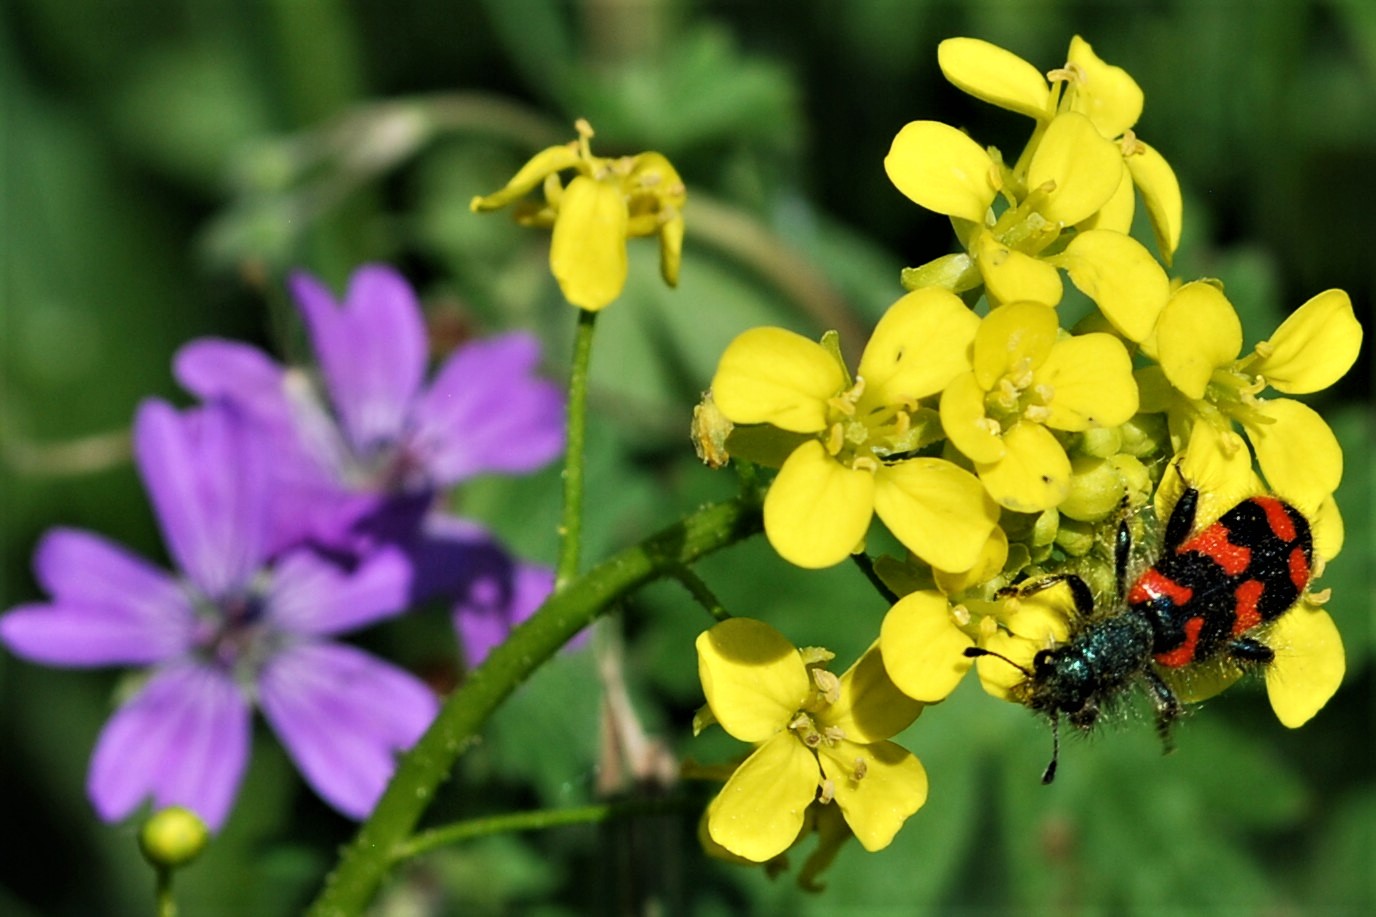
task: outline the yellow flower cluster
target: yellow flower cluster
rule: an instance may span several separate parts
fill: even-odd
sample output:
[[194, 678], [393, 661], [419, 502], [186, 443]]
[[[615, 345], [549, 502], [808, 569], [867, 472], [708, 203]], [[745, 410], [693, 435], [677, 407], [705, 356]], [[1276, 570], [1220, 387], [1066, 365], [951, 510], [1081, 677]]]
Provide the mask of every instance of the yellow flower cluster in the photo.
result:
[[[472, 199], [471, 208], [475, 213], [496, 210], [518, 201], [539, 187], [544, 200], [539, 204], [526, 203], [517, 209], [517, 220], [527, 226], [553, 229], [549, 265], [568, 303], [589, 311], [599, 311], [619, 296], [627, 280], [627, 239], [653, 235], [659, 238], [661, 275], [669, 286], [677, 286], [684, 230], [683, 208], [686, 202], [686, 187], [673, 166], [661, 153], [653, 152], [612, 159], [593, 156], [589, 143], [594, 133], [588, 122], [577, 121], [578, 140], [538, 152], [496, 193]], [[574, 172], [566, 187], [559, 178], [562, 172]]]
[[[1250, 353], [1242, 356], [1242, 327], [1219, 282], [1168, 276], [1182, 230], [1181, 190], [1166, 159], [1134, 135], [1144, 96], [1129, 74], [1100, 60], [1086, 41], [1074, 38], [1065, 64], [1043, 77], [1031, 64], [982, 40], [953, 38], [939, 46], [940, 69], [962, 91], [1034, 120], [1030, 139], [1014, 161], [942, 122], [916, 121], [901, 128], [883, 165], [896, 188], [920, 206], [949, 217], [962, 250], [904, 271], [906, 294], [888, 308], [852, 373], [830, 333], [817, 342], [779, 327], [741, 333], [724, 351], [699, 416], [719, 419], [694, 433], [713, 464], [744, 459], [779, 469], [763, 502], [766, 537], [781, 556], [802, 568], [829, 567], [863, 550], [874, 515], [908, 552], [904, 558], [881, 558], [874, 568], [897, 598], [873, 647], [838, 683], [770, 626], [740, 619], [718, 624], [698, 640], [700, 671], [712, 719], [756, 749], [730, 778], [707, 817], [710, 840], [732, 854], [758, 863], [778, 855], [805, 833], [809, 807], [834, 800], [867, 850], [882, 847], [926, 797], [926, 778], [914, 757], [886, 741], [926, 704], [942, 701], [973, 665], [990, 694], [1014, 700], [1037, 651], [1065, 643], [1079, 625], [1064, 588], [1013, 597], [1006, 586], [1051, 574], [1074, 573], [1100, 595], [1114, 593], [1113, 534], [1125, 517], [1140, 535], [1167, 518], [1186, 481], [1202, 493], [1196, 527], [1204, 527], [1246, 496], [1272, 491], [1297, 508], [1313, 523], [1316, 572], [1341, 549], [1342, 526], [1333, 497], [1343, 471], [1339, 444], [1318, 414], [1296, 400], [1262, 397], [1268, 388], [1286, 395], [1313, 393], [1337, 381], [1356, 360], [1362, 334], [1346, 293], [1330, 289], [1307, 302]], [[1261, 637], [1277, 654], [1264, 673], [1272, 705], [1285, 726], [1298, 726], [1323, 706], [1343, 678], [1343, 649], [1320, 593], [1308, 594]], [[1225, 663], [1176, 687], [1185, 701], [1219, 691], [1242, 672]], [[1069, 330], [1061, 322], [1062, 272], [1096, 309]], [[1139, 194], [1153, 228], [1158, 256], [1128, 234]], [[973, 646], [999, 655], [970, 659]]]

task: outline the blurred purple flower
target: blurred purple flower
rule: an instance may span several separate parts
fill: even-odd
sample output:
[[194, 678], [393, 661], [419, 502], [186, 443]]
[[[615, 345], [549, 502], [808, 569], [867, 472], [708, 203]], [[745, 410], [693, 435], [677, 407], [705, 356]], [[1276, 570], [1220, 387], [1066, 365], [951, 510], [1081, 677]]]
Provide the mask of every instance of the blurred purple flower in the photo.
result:
[[406, 281], [390, 267], [369, 264], [354, 272], [342, 305], [314, 278], [299, 272], [289, 280], [319, 364], [319, 377], [282, 366], [258, 349], [236, 342], [208, 338], [186, 345], [175, 358], [175, 375], [188, 390], [207, 400], [227, 400], [268, 430], [275, 443], [275, 474], [283, 485], [271, 536], [273, 551], [310, 543], [352, 562], [382, 544], [402, 547], [415, 564], [411, 601], [444, 598], [453, 603], [456, 630], [465, 638], [481, 632], [482, 638], [464, 644], [468, 663], [477, 664], [491, 647], [491, 628], [507, 629], [534, 610], [549, 592], [547, 571], [515, 562], [481, 527], [435, 510], [439, 490], [482, 473], [528, 473], [548, 463], [562, 452], [564, 400], [560, 388], [533, 374], [541, 356], [538, 341], [528, 334], [512, 333], [465, 344], [446, 359], [426, 386], [427, 338], [419, 303]]
[[185, 805], [218, 830], [230, 809], [249, 756], [251, 709], [257, 705], [306, 779], [319, 795], [342, 813], [360, 820], [372, 809], [394, 770], [394, 754], [412, 745], [434, 717], [438, 704], [429, 689], [412, 675], [330, 638], [398, 613], [406, 607], [410, 566], [398, 550], [383, 550], [348, 572], [306, 548], [290, 550], [269, 563], [272, 453], [231, 408], [217, 404], [181, 415], [161, 401], [143, 404], [135, 423], [135, 456], [178, 575], [166, 572], [92, 532], [58, 529], [46, 534], [35, 554], [35, 575], [51, 597], [49, 602], [18, 607], [0, 618], [0, 638], [14, 653], [37, 662], [61, 666], [149, 665], [143, 686], [106, 723], [93, 753], [87, 792], [103, 819], [120, 820], [150, 796], [154, 806]]

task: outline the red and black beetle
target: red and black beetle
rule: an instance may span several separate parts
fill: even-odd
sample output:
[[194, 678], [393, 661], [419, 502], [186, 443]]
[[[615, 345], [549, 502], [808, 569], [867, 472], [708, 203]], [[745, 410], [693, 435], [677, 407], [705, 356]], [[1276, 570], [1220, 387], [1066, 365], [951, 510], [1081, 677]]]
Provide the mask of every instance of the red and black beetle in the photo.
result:
[[[1062, 713], [1076, 726], [1086, 730], [1094, 724], [1102, 707], [1130, 685], [1143, 683], [1155, 704], [1157, 729], [1169, 749], [1169, 730], [1183, 706], [1157, 669], [1176, 669], [1225, 657], [1244, 665], [1263, 665], [1274, 660], [1274, 652], [1251, 633], [1294, 607], [1311, 580], [1314, 544], [1309, 523], [1298, 509], [1270, 495], [1244, 499], [1198, 533], [1193, 533], [1200, 491], [1189, 486], [1178, 500], [1166, 524], [1161, 555], [1125, 590], [1131, 541], [1125, 520], [1118, 528], [1115, 551], [1120, 610], [1106, 617], [1094, 618], [1094, 598], [1087, 584], [1076, 574], [1053, 575], [1014, 589], [1023, 596], [1063, 581], [1070, 589], [1081, 619], [1090, 622], [1061, 646], [1039, 651], [1014, 694], [1031, 708], [1052, 717], [1054, 752], [1042, 782], [1054, 780], [1059, 748], [1058, 731]], [[976, 647], [965, 650], [968, 656], [997, 655]]]

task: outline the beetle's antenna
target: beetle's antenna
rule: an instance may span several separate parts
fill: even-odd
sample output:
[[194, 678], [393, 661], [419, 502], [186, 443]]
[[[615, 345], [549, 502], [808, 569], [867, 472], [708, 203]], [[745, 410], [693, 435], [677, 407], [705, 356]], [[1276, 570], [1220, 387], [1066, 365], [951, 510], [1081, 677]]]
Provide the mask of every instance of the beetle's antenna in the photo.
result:
[[1033, 677], [1032, 671], [1022, 665], [999, 653], [975, 646], [971, 646], [963, 649], [963, 655], [969, 658], [976, 658], [986, 656], [997, 658], [1007, 663], [1020, 671], [1029, 678]]

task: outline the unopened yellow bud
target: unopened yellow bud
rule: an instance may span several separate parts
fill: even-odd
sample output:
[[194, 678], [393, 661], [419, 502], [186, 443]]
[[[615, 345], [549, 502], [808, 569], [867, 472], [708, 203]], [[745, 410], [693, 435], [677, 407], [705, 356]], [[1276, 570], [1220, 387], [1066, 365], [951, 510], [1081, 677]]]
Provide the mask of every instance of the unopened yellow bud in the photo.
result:
[[161, 869], [175, 869], [187, 865], [198, 857], [208, 844], [209, 832], [203, 821], [191, 810], [177, 805], [157, 811], [142, 827], [139, 834], [139, 844], [144, 857], [155, 867]]

